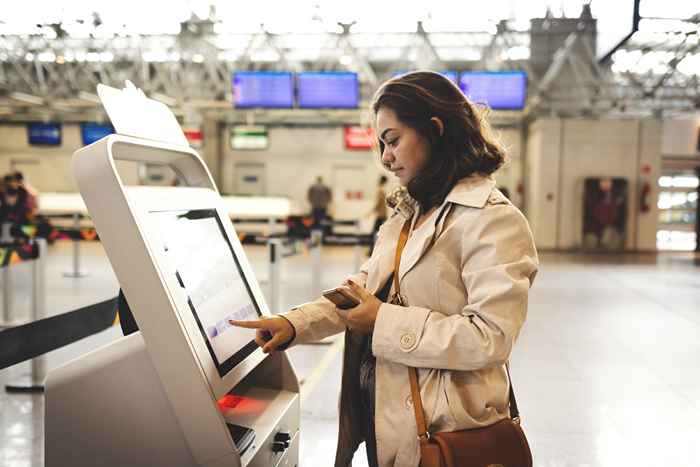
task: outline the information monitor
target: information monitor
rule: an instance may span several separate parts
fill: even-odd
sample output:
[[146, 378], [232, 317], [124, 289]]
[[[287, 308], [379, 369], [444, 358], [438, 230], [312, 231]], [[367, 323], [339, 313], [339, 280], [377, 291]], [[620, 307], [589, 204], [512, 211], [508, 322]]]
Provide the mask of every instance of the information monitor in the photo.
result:
[[300, 108], [357, 108], [359, 101], [359, 87], [357, 74], [352, 72], [304, 72], [297, 75], [298, 91], [298, 102]]
[[460, 87], [464, 93], [473, 103], [485, 105], [495, 110], [522, 110], [525, 105], [527, 86], [527, 75], [521, 71], [500, 71], [496, 72], [484, 71], [470, 71], [461, 73], [460, 82]]
[[232, 80], [233, 94], [235, 106], [239, 108], [292, 108], [294, 99], [293, 80], [292, 73], [288, 72], [260, 72], [254, 71], [246, 72], [242, 71], [234, 73]]

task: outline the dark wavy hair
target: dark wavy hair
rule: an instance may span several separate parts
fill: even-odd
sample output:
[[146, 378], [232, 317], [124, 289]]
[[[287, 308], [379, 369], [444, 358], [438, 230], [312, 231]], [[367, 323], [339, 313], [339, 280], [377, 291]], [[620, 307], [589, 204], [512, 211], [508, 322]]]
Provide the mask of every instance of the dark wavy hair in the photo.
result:
[[[458, 181], [465, 177], [475, 173], [490, 175], [500, 168], [506, 161], [505, 151], [493, 138], [486, 118], [486, 111], [475, 107], [452, 81], [438, 73], [426, 71], [418, 71], [399, 76], [384, 83], [374, 96], [372, 108], [375, 118], [380, 108], [385, 107], [394, 111], [401, 122], [417, 131], [429, 144], [428, 164], [407, 185], [408, 192], [420, 205], [423, 212], [441, 204]], [[431, 120], [432, 116], [442, 120], [444, 128], [442, 136], [435, 124]], [[384, 143], [379, 138], [377, 142], [381, 157], [384, 151]]]

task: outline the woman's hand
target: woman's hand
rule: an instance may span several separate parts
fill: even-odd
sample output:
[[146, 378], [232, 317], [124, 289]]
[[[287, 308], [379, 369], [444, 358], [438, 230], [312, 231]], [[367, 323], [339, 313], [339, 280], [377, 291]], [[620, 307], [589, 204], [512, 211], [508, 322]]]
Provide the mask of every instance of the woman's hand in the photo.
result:
[[382, 302], [364, 288], [349, 280], [342, 285], [347, 286], [354, 295], [360, 300], [360, 304], [353, 308], [347, 310], [335, 309], [336, 313], [349, 329], [364, 334], [368, 334], [372, 332], [380, 306]]
[[255, 341], [262, 349], [264, 353], [269, 353], [275, 350], [279, 347], [289, 343], [295, 337], [295, 332], [294, 328], [288, 320], [278, 316], [263, 318], [259, 320], [245, 321], [229, 320], [229, 323], [234, 326], [251, 329], [256, 329], [256, 334]]

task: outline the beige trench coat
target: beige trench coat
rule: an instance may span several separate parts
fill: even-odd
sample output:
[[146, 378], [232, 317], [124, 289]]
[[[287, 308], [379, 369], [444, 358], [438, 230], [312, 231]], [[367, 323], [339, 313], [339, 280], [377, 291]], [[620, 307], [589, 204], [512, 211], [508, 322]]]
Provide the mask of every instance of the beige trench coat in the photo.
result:
[[[399, 272], [401, 292], [408, 306], [381, 304], [373, 332], [373, 353], [376, 357], [375, 404], [375, 426], [379, 466], [415, 467], [419, 465], [420, 455], [406, 365], [419, 368], [421, 395], [430, 431], [446, 431], [487, 426], [508, 416], [508, 383], [504, 366], [526, 317], [529, 288], [537, 272], [538, 260], [531, 232], [524, 216], [496, 188], [491, 177], [471, 176], [460, 181], [448, 195], [443, 205], [423, 224], [411, 234], [403, 252]], [[340, 430], [336, 466], [350, 466], [354, 451], [363, 440], [358, 431], [357, 407], [352, 405], [359, 354], [351, 333], [347, 331], [340, 408]], [[404, 219], [399, 215], [393, 215], [382, 227], [372, 256], [353, 279], [376, 294], [392, 273], [396, 244]], [[317, 340], [346, 330], [335, 314], [333, 304], [322, 298], [298, 307], [285, 314], [296, 330], [294, 344]], [[447, 217], [438, 214], [451, 204], [453, 209]], [[436, 240], [428, 250], [433, 236]]]

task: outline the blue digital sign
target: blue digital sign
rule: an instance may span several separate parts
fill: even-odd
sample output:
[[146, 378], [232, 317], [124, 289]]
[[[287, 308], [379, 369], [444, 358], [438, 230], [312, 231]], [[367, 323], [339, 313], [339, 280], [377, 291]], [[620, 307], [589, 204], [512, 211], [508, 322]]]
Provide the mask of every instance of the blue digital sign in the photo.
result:
[[57, 146], [61, 146], [61, 127], [59, 124], [45, 123], [28, 123], [27, 128], [29, 144], [32, 145]]
[[252, 108], [256, 107], [265, 108], [291, 108], [293, 105], [293, 78], [291, 73], [287, 72], [234, 72], [232, 83], [233, 87], [234, 103], [236, 107], [243, 108]]
[[472, 103], [485, 105], [496, 110], [519, 110], [524, 108], [527, 88], [527, 77], [525, 72], [519, 71], [502, 71], [496, 72], [478, 71], [462, 72], [460, 79], [460, 88]]
[[357, 108], [359, 103], [359, 94], [358, 77], [356, 73], [350, 72], [305, 72], [297, 74], [298, 94], [298, 105], [302, 108]]
[[86, 146], [95, 142], [110, 134], [114, 134], [114, 128], [110, 125], [106, 125], [94, 123], [81, 123], [81, 129], [82, 143]]

